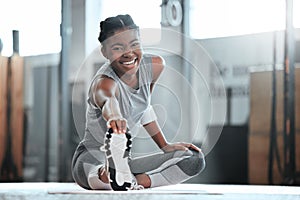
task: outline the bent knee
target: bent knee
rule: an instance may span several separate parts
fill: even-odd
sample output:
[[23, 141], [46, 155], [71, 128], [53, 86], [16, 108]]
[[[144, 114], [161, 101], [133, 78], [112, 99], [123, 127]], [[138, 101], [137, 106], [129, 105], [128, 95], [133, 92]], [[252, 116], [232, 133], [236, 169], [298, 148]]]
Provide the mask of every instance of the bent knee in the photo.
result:
[[186, 174], [190, 176], [194, 176], [202, 172], [205, 167], [205, 159], [203, 153], [200, 152], [199, 154], [198, 152], [192, 156], [181, 161], [177, 163], [178, 167]]
[[78, 172], [80, 171], [77, 169], [73, 169], [72, 172], [73, 180], [80, 186], [85, 189], [89, 190], [91, 189], [88, 183], [87, 177], [81, 172], [83, 171]]
[[105, 183], [102, 181], [100, 179], [98, 175], [99, 174], [95, 174], [91, 173], [90, 175], [89, 173], [88, 179], [88, 183], [89, 187], [93, 190], [111, 190], [111, 187], [109, 183]]
[[205, 158], [204, 154], [201, 152], [200, 152], [198, 156], [198, 160], [199, 164], [198, 166], [199, 166], [197, 174], [201, 173], [204, 169], [206, 165]]

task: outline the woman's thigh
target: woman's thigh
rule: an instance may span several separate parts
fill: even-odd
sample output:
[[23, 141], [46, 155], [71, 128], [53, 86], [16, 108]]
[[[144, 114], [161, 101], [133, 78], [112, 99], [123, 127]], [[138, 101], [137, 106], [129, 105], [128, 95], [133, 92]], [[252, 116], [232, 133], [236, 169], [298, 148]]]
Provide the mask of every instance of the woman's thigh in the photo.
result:
[[149, 172], [155, 170], [164, 165], [173, 165], [182, 160], [189, 157], [193, 156], [193, 152], [189, 150], [187, 151], [177, 151], [166, 153], [162, 153], [164, 152], [149, 155], [140, 157], [134, 158], [129, 161], [129, 165], [131, 170], [133, 174], [139, 174]]

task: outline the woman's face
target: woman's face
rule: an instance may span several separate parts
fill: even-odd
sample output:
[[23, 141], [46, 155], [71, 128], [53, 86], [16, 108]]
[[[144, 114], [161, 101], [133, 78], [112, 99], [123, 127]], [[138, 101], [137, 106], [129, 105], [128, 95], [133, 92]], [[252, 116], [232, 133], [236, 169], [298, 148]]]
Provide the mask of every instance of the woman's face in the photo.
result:
[[132, 75], [136, 73], [138, 69], [141, 60], [142, 54], [140, 39], [138, 31], [133, 29], [127, 30], [122, 30], [115, 32], [113, 36], [109, 37], [108, 39], [103, 42], [102, 52], [105, 57], [111, 61], [111, 65], [118, 75], [120, 77], [124, 75]]

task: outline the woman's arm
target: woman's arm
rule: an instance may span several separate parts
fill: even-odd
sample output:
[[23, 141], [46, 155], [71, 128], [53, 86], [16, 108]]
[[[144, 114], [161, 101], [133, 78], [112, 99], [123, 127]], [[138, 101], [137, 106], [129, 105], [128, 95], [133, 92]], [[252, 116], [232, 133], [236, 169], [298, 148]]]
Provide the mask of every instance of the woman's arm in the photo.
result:
[[177, 150], [182, 150], [184, 151], [188, 149], [185, 146], [178, 143], [174, 144], [169, 144], [166, 140], [157, 122], [158, 121], [154, 121], [144, 125], [144, 127], [148, 133], [161, 150], [165, 152], [169, 152]]
[[[167, 142], [158, 124], [155, 119], [155, 121], [153, 121], [144, 125], [143, 125], [146, 130], [160, 149], [163, 149], [166, 145], [167, 147]], [[150, 92], [152, 93], [154, 86], [161, 74], [164, 68], [165, 64], [165, 62], [163, 58], [159, 56], [156, 56], [152, 58], [152, 65], [153, 79], [150, 86]]]
[[159, 56], [156, 56], [152, 58], [152, 66], [153, 78], [152, 82], [150, 86], [150, 90], [152, 94], [153, 89], [155, 84], [159, 78], [161, 74], [164, 69], [165, 65], [165, 62], [163, 58]]
[[108, 128], [112, 128], [115, 133], [124, 133], [126, 132], [127, 124], [126, 120], [123, 117], [120, 111], [119, 104], [116, 97], [117, 93], [117, 85], [113, 79], [106, 77], [99, 77], [101, 78], [95, 80], [92, 86], [91, 92], [90, 96], [92, 97], [92, 101], [96, 106], [102, 110], [102, 114], [104, 119], [108, 122], [107, 124]]
[[189, 149], [193, 149], [199, 152], [200, 152], [200, 149], [194, 145], [190, 143], [181, 142], [175, 143], [168, 143], [165, 138], [157, 122], [158, 121], [154, 121], [144, 125], [144, 127], [145, 129], [152, 138], [154, 141], [162, 151], [167, 152], [171, 152], [176, 150], [180, 150], [185, 151]]
[[160, 149], [163, 149], [168, 144], [157, 122], [158, 121], [153, 121], [149, 123], [144, 125], [144, 127], [145, 129], [152, 138], [156, 144], [157, 144]]
[[[189, 148], [191, 148], [197, 151], [200, 151], [200, 149], [194, 145], [189, 143], [179, 142], [181, 143], [174, 143], [172, 144], [168, 143], [165, 137], [156, 120], [153, 121], [147, 124], [143, 125], [145, 129], [152, 138], [159, 148], [165, 152], [169, 152], [177, 150], [181, 150], [185, 151]], [[153, 74], [153, 80], [151, 84], [150, 88], [151, 94], [152, 92], [154, 87], [164, 68], [165, 64], [165, 62], [162, 57], [157, 56], [152, 58], [152, 62], [153, 70], [152, 68]]]

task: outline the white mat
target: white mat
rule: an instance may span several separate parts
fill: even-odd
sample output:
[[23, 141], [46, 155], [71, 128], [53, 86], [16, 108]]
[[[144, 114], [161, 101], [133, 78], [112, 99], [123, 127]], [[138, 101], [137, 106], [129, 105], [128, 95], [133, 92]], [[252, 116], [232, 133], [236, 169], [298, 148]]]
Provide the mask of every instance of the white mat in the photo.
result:
[[146, 194], [200, 194], [211, 195], [234, 194], [255, 194], [290, 195], [300, 195], [300, 187], [284, 186], [278, 186], [256, 185], [228, 185], [206, 184], [181, 184], [154, 188], [142, 190], [126, 191], [118, 191], [96, 190], [86, 190], [74, 183], [70, 183], [60, 188], [57, 187], [49, 189], [48, 192], [50, 194], [133, 194], [131, 193]]
[[198, 194], [215, 195], [219, 195], [222, 193], [211, 192], [207, 192], [207, 191], [195, 186], [194, 184], [184, 184], [169, 186], [160, 187], [141, 190], [120, 191], [104, 190], [86, 190], [75, 184], [71, 184], [73, 185], [68, 185], [68, 187], [60, 188], [53, 188], [49, 190], [48, 191], [49, 194], [126, 194], [131, 194], [135, 193], [138, 194]]

